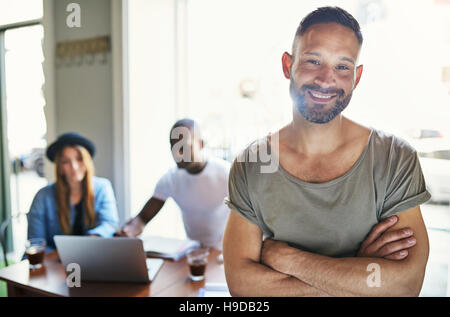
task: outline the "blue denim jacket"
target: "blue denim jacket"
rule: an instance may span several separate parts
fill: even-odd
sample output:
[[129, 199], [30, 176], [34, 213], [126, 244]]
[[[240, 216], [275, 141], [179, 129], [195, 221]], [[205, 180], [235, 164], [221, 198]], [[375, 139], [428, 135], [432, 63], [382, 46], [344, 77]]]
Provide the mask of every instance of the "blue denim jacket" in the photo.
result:
[[[55, 197], [55, 184], [51, 184], [39, 190], [33, 201], [29, 212], [27, 216], [28, 220], [28, 238], [45, 238], [47, 242], [47, 252], [56, 248], [53, 238], [54, 236], [63, 234], [60, 226], [57, 209], [57, 205]], [[94, 177], [93, 181], [94, 189], [94, 209], [96, 213], [96, 223], [95, 227], [87, 231], [85, 235], [94, 234], [104, 237], [112, 237], [118, 227], [118, 215], [116, 202], [112, 186], [109, 180], [105, 178]], [[72, 204], [70, 220], [72, 226], [75, 219], [75, 208]]]

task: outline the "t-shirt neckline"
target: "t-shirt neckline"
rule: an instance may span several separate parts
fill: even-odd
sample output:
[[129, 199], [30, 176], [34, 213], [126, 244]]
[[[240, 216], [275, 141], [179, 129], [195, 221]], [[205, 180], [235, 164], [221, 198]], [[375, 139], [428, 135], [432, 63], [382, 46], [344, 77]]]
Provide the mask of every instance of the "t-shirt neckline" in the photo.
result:
[[[327, 187], [334, 185], [344, 180], [352, 175], [359, 167], [366, 156], [372, 142], [374, 132], [375, 128], [369, 127], [370, 131], [369, 137], [366, 145], [362, 153], [357, 160], [353, 165], [347, 172], [340, 176], [327, 182], [317, 183], [308, 182], [300, 179], [291, 174], [282, 167], [279, 163], [277, 171], [285, 177], [294, 182], [303, 186], [308, 187], [320, 188]], [[267, 135], [266, 139], [269, 149], [270, 147], [269, 140]]]
[[[210, 161], [211, 161], [209, 157], [205, 157], [205, 160], [206, 164], [204, 168], [198, 173], [193, 174], [189, 173], [186, 169], [181, 169], [183, 173], [189, 177], [194, 178], [207, 174], [209, 173], [205, 171], [208, 169], [209, 170], [211, 163], [210, 165]], [[178, 169], [177, 167], [174, 168]]]

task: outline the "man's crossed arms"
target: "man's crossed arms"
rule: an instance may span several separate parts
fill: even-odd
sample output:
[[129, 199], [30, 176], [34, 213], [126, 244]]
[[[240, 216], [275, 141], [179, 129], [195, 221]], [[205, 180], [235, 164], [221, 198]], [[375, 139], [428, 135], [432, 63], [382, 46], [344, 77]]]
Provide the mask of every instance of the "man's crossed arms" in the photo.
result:
[[[268, 239], [262, 242], [262, 231], [258, 226], [246, 220], [235, 212], [231, 212], [224, 237], [223, 251], [225, 260], [225, 271], [230, 293], [234, 296], [418, 296], [422, 286], [429, 250], [428, 238], [419, 205], [395, 216], [390, 217], [375, 225], [361, 245], [356, 257], [336, 258], [320, 255], [290, 247], [287, 243]], [[373, 262], [379, 270], [380, 284], [375, 286], [368, 282], [368, 278], [371, 273], [368, 269]]]

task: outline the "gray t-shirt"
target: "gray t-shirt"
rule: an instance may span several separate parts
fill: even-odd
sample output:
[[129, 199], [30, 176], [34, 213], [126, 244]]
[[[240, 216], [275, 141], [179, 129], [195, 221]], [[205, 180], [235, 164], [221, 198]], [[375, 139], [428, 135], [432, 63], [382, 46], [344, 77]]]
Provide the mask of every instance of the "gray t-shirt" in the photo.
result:
[[322, 183], [311, 183], [300, 180], [287, 172], [281, 165], [272, 173], [260, 173], [262, 161], [252, 162], [251, 158], [262, 144], [270, 149], [267, 137], [256, 141], [245, 149], [233, 163], [229, 177], [229, 196], [225, 201], [228, 206], [249, 221], [259, 226], [265, 236], [285, 242], [294, 247], [307, 251], [328, 256], [338, 257], [355, 256], [362, 242], [375, 224], [388, 217], [426, 202], [431, 196], [427, 190], [416, 151], [405, 140], [372, 128], [368, 143], [363, 152], [351, 169], [338, 178]]

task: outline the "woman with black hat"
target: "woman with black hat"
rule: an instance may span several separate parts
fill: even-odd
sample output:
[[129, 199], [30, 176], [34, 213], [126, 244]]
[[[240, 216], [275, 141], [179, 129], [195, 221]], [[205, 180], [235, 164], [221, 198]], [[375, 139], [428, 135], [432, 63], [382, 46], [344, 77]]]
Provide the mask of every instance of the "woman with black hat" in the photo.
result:
[[41, 189], [35, 196], [28, 215], [28, 238], [45, 238], [47, 242], [47, 250], [56, 249], [53, 239], [54, 235], [66, 234], [71, 235], [89, 235], [105, 237], [112, 237], [118, 226], [118, 216], [115, 196], [110, 181], [107, 179], [94, 176], [94, 167], [92, 159], [95, 154], [95, 145], [88, 139], [76, 133], [67, 133], [62, 135], [52, 144], [47, 149], [46, 154], [49, 160], [55, 163], [55, 170], [56, 182]]

